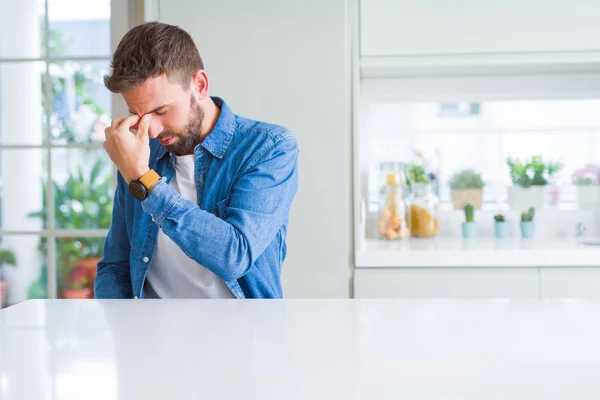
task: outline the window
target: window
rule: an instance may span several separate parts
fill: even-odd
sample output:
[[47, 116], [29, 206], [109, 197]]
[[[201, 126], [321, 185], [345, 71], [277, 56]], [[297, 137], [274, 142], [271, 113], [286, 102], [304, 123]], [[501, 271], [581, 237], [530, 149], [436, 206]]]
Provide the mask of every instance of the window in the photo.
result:
[[96, 264], [101, 254], [104, 240], [110, 221], [114, 188], [114, 169], [102, 146], [104, 130], [111, 120], [111, 94], [103, 87], [103, 76], [107, 73], [111, 55], [111, 0], [24, 0], [6, 3], [0, 28], [0, 245], [15, 254], [16, 267], [4, 265], [1, 270], [3, 306], [32, 298], [91, 297]]
[[555, 75], [445, 77], [365, 80], [361, 101], [361, 167], [367, 180], [366, 193], [370, 212], [377, 212], [378, 206], [381, 164], [386, 162], [409, 163], [419, 162], [424, 159], [429, 170], [436, 172], [439, 178], [439, 194], [443, 209], [451, 210], [449, 180], [453, 173], [463, 169], [474, 169], [481, 173], [486, 185], [484, 193], [484, 209], [495, 210], [507, 208], [507, 189], [512, 183], [507, 162], [508, 156], [524, 160], [540, 154], [546, 162], [559, 162], [564, 166], [553, 179], [554, 197], [550, 196], [549, 206], [564, 209], [576, 209], [576, 191], [571, 178], [575, 171], [589, 164], [600, 164], [600, 78], [597, 74]]

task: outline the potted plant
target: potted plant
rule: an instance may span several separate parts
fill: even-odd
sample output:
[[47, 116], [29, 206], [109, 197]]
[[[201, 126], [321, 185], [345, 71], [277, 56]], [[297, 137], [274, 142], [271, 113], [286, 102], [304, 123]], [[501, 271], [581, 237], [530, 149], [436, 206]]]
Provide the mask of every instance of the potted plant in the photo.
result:
[[93, 297], [93, 291], [90, 285], [90, 279], [86, 270], [82, 267], [75, 267], [71, 272], [66, 281], [66, 286], [62, 292], [62, 296], [67, 299], [84, 299]]
[[522, 161], [515, 160], [510, 157], [507, 160], [507, 164], [510, 170], [510, 175], [513, 185], [508, 190], [508, 200], [509, 206], [513, 209], [526, 209], [530, 207], [539, 208], [543, 207], [546, 194], [546, 186], [558, 171], [562, 168], [562, 164], [558, 162], [551, 162], [545, 163], [541, 156], [535, 156], [528, 160]]
[[504, 215], [500, 214], [498, 214], [494, 216], [495, 224], [494, 229], [495, 227], [495, 237], [501, 239], [506, 238], [510, 236], [510, 224], [507, 220], [506, 222]]
[[[112, 213], [112, 178], [109, 172], [111, 168], [104, 158], [98, 158], [94, 163], [88, 175], [80, 168], [73, 172], [63, 185], [53, 181], [54, 193], [54, 206], [55, 224], [58, 229], [78, 230], [89, 229], [109, 229]], [[79, 268], [86, 272], [88, 279], [86, 283], [91, 291], [96, 273], [96, 266], [102, 255], [104, 237], [65, 237], [57, 240], [57, 264], [58, 286], [61, 295], [71, 286], [72, 274], [80, 274]], [[42, 218], [45, 227], [47, 216], [46, 202], [41, 210], [29, 215]], [[45, 256], [47, 249], [47, 238], [42, 238], [40, 244], [40, 250]], [[45, 197], [47, 192], [47, 185], [43, 182], [43, 192]], [[76, 279], [77, 284], [81, 284], [82, 280]]]
[[465, 239], [473, 238], [477, 236], [477, 225], [474, 220], [474, 208], [471, 204], [467, 204], [464, 208], [465, 216], [466, 221], [462, 223], [462, 232]]
[[576, 189], [576, 201], [579, 209], [595, 209], [600, 201], [600, 169], [598, 166], [591, 164], [587, 164], [582, 168], [575, 171], [572, 176], [572, 182]]
[[521, 214], [521, 221], [520, 226], [522, 238], [527, 239], [525, 238], [530, 238], [534, 237], [535, 233], [535, 222], [533, 221], [535, 212], [535, 210], [532, 206], [528, 211]]
[[466, 169], [456, 173], [451, 177], [450, 184], [452, 205], [455, 210], [463, 209], [467, 204], [471, 204], [476, 210], [480, 210], [483, 202], [483, 191], [484, 183], [479, 173], [471, 169]]
[[8, 281], [5, 279], [3, 279], [4, 273], [3, 268], [8, 265], [11, 266], [16, 266], [16, 258], [13, 252], [8, 249], [0, 248], [0, 308], [6, 307], [7, 303], [8, 285]]
[[434, 193], [432, 180], [427, 174], [423, 165], [416, 164], [408, 166], [405, 174], [407, 183], [411, 193], [408, 200], [410, 212], [408, 220], [410, 221], [410, 229], [412, 237], [431, 237], [437, 235], [439, 231], [439, 222], [438, 218], [439, 204], [439, 199]]

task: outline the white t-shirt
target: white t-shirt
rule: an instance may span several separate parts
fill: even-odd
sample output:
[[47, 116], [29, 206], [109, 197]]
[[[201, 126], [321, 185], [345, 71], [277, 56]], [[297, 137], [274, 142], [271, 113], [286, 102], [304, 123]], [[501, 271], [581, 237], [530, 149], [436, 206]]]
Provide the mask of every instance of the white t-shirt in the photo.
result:
[[[163, 231], [159, 230], [156, 250], [144, 284], [144, 297], [149, 298], [234, 298], [233, 294], [223, 281], [215, 274], [187, 256]], [[185, 199], [197, 203], [197, 196], [195, 180], [194, 154], [176, 157], [176, 173], [169, 185]]]

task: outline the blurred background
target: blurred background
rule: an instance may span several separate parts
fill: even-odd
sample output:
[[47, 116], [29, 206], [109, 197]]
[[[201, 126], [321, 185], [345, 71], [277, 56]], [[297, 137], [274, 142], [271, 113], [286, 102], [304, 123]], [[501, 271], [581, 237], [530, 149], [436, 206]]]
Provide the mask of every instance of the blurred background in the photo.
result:
[[223, 97], [237, 114], [284, 125], [297, 135], [300, 146], [300, 188], [292, 210], [288, 236], [289, 256], [284, 265], [283, 280], [285, 297], [596, 297], [600, 292], [600, 167], [600, 29], [594, 17], [600, 13], [600, 3], [589, 0], [510, 0], [499, 3], [468, 0], [457, 2], [394, 0], [219, 1], [167, 0], [0, 0], [0, 211], [0, 259], [2, 307], [32, 298], [93, 298], [93, 279], [111, 217], [116, 172], [102, 148], [103, 131], [112, 118], [128, 114], [121, 98], [106, 91], [102, 79], [109, 69], [111, 54], [126, 30], [145, 21], [158, 20], [180, 26], [194, 36], [211, 82], [211, 94]]

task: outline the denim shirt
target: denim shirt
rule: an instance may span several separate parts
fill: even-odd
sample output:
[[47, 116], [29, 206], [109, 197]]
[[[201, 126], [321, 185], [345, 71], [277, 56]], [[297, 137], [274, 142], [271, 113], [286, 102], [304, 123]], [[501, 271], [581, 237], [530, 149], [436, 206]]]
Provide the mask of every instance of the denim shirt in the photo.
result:
[[217, 123], [201, 144], [195, 147], [195, 174], [198, 204], [184, 199], [168, 184], [175, 176], [175, 156], [167, 151], [158, 141], [150, 139], [151, 152], [149, 166], [163, 177], [144, 201], [137, 200], [129, 193], [127, 184], [119, 172], [111, 224], [104, 246], [103, 257], [98, 265], [95, 283], [95, 297], [100, 298], [142, 298], [144, 282], [156, 248], [158, 230], [162, 229], [189, 257], [210, 270], [222, 279], [237, 298], [282, 298], [280, 275], [283, 261], [286, 257], [286, 239], [289, 211], [298, 186], [297, 158], [299, 149], [292, 133], [282, 126], [250, 120], [234, 114], [224, 101], [215, 97], [214, 101], [221, 110]]

